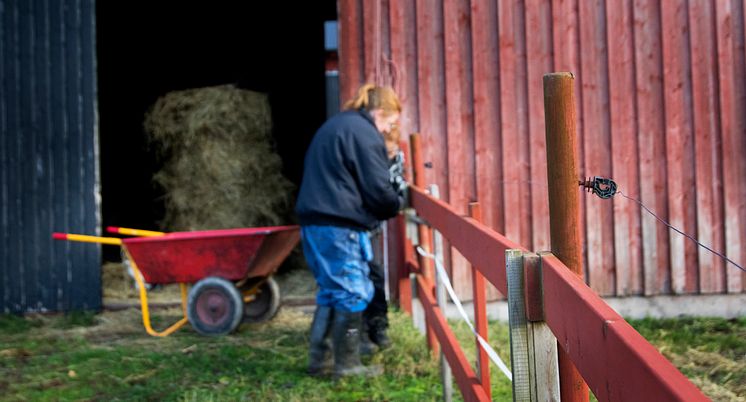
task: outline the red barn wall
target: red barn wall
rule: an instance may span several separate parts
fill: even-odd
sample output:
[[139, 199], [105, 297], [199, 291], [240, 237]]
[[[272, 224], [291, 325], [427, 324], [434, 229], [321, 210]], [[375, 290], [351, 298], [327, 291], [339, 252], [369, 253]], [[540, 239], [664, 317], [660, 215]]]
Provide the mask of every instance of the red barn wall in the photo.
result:
[[[623, 194], [642, 202], [659, 217], [742, 265], [746, 262], [746, 138], [745, 1], [727, 0], [587, 0], [338, 0], [341, 98], [349, 99], [364, 81], [394, 86], [406, 107], [401, 124], [404, 133], [421, 133], [424, 159], [434, 166], [427, 170], [427, 182], [439, 185], [441, 197], [466, 214], [469, 201], [481, 202], [485, 223], [526, 247], [537, 251], [549, 249], [547, 178], [543, 107], [542, 75], [556, 70], [575, 73], [579, 171], [583, 177], [601, 176], [614, 178]], [[634, 202], [619, 195], [608, 201], [584, 193], [581, 198], [586, 281], [603, 296], [744, 292], [746, 274], [668, 228]], [[471, 298], [470, 269], [459, 253], [452, 253], [451, 275], [458, 292], [467, 299]]]

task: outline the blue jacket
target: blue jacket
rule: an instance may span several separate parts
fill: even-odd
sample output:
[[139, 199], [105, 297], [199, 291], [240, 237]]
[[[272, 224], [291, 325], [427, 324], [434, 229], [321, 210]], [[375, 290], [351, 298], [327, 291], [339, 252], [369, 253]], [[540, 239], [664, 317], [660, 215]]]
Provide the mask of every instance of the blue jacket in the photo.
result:
[[395, 216], [400, 208], [401, 202], [395, 190], [390, 182], [389, 165], [383, 136], [378, 131], [369, 113], [362, 110], [340, 112], [323, 124], [316, 133], [305, 156], [303, 177], [295, 210], [302, 225], [320, 225], [339, 226], [365, 230], [370, 230], [376, 227], [380, 221]]

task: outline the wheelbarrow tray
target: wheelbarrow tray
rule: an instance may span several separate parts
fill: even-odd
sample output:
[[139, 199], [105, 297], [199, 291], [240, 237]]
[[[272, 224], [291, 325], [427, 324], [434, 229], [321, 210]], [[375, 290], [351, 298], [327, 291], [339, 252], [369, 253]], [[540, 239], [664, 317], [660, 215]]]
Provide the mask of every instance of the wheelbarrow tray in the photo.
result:
[[255, 277], [266, 277], [274, 272], [296, 245], [300, 238], [299, 226], [276, 226], [270, 227], [213, 230], [186, 232], [172, 232], [158, 237], [142, 237], [122, 239], [122, 243], [147, 282], [152, 284], [193, 283], [210, 276], [215, 276], [234, 281]]

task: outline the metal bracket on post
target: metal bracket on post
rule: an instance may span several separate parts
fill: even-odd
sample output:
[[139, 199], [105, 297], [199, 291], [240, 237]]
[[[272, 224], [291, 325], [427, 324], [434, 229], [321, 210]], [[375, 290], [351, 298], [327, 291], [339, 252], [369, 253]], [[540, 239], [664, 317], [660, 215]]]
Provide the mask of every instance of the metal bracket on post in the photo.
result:
[[519, 249], [506, 250], [506, 275], [507, 279], [512, 371], [513, 375], [513, 401], [560, 401], [556, 338], [543, 320], [541, 293], [540, 258], [537, 254], [525, 254]]

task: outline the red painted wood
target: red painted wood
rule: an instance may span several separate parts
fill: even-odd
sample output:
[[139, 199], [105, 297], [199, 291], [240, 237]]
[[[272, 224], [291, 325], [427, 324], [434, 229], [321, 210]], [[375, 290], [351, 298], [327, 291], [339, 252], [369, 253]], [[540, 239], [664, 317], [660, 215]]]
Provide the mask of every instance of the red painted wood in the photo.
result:
[[468, 259], [470, 263], [477, 267], [487, 280], [493, 284], [501, 293], [506, 294], [505, 259], [505, 250], [510, 249], [518, 249], [526, 251], [524, 247], [491, 230], [484, 225], [469, 218], [465, 218], [444, 202], [433, 198], [418, 187], [413, 186], [410, 193], [413, 207], [418, 211], [418, 215], [427, 221], [435, 229], [441, 232], [443, 236], [451, 241], [451, 245], [455, 247]]
[[433, 284], [425, 277], [417, 275], [418, 288], [418, 295], [423, 305], [427, 320], [428, 326], [432, 328], [436, 334], [440, 343], [444, 354], [451, 368], [453, 375], [465, 401], [489, 401], [490, 399], [485, 393], [458, 343], [458, 341], [449, 326], [440, 308], [437, 306], [433, 292]]
[[540, 259], [538, 255], [524, 255], [523, 259], [524, 273], [524, 301], [526, 308], [526, 320], [533, 322], [537, 322], [544, 321], [543, 299], [541, 283]]
[[[473, 288], [473, 299], [475, 326], [477, 332], [485, 341], [489, 342], [488, 331], [488, 324], [486, 310], [486, 303], [485, 284], [484, 277], [478, 269], [472, 266]], [[487, 397], [491, 399], [490, 361], [485, 351], [478, 341], [476, 341], [477, 361], [477, 368], [480, 383]], [[479, 203], [474, 202], [469, 204], [469, 215], [477, 222], [482, 222], [482, 209]]]
[[417, 76], [417, 41], [415, 27], [415, 0], [399, 0], [390, 3], [390, 41], [394, 87], [400, 99], [403, 109], [399, 123], [399, 127], [403, 139], [408, 140], [408, 134], [419, 132], [419, 124]]
[[[580, 37], [580, 51], [583, 74], [582, 87], [582, 100], [584, 121], [582, 143], [585, 165], [585, 176], [612, 177], [608, 80], [607, 43], [604, 35], [605, 25], [605, 11], [602, 3], [597, 0], [579, 2]], [[586, 278], [591, 287], [602, 295], [614, 295], [615, 289], [613, 210], [613, 203], [585, 195], [585, 208], [586, 254], [587, 252]]]
[[403, 280], [398, 283], [398, 288], [399, 294], [398, 305], [403, 311], [411, 316], [412, 314], [412, 303], [411, 286], [410, 279], [408, 278], [405, 280]]
[[[638, 146], [640, 158], [640, 193], [642, 202], [664, 220], [668, 219], [666, 196], [665, 131], [663, 108], [662, 79], [662, 71], [660, 13], [660, 3], [656, 0], [635, 0], [633, 13], [635, 21], [636, 98], [638, 114]], [[643, 240], [644, 294], [649, 295], [671, 292], [668, 238], [668, 228], [662, 225], [651, 215], [640, 209]]]
[[[448, 184], [447, 199], [441, 187], [441, 198], [446, 199], [449, 204], [462, 214], [466, 215], [468, 203], [475, 199], [476, 195], [474, 179], [475, 175], [474, 152], [473, 97], [472, 89], [470, 21], [469, 16], [469, 0], [443, 0], [444, 24], [446, 104], [447, 138]], [[472, 280], [471, 269], [467, 261], [456, 250], [448, 249], [450, 255], [451, 279], [454, 288], [463, 300], [472, 300]]]
[[419, 263], [418, 259], [418, 255], [415, 250], [415, 246], [412, 243], [410, 239], [407, 239], [405, 249], [405, 260], [409, 271], [419, 274], [422, 274], [423, 272]]
[[[430, 284], [435, 277], [433, 259], [417, 254], [417, 265], [422, 268], [421, 276], [430, 279]], [[427, 253], [432, 253], [432, 231], [426, 228], [422, 225], [419, 225], [419, 242], [418, 246], [422, 248]], [[426, 333], [427, 343], [434, 357], [439, 354], [439, 345], [437, 341], [436, 335], [431, 325], [427, 325]]]
[[[400, 291], [402, 282], [408, 282], [409, 277], [409, 273], [406, 267], [406, 223], [403, 215], [400, 215], [386, 222], [387, 227], [387, 238], [386, 238], [388, 249], [387, 257], [388, 267], [388, 283], [390, 294], [390, 300], [395, 303], [400, 302], [401, 298]], [[412, 301], [405, 301], [405, 303], [410, 302]]]
[[[664, 93], [666, 128], [666, 154], [667, 170], [669, 223], [686, 233], [695, 234], [697, 229], [696, 221], [695, 172], [691, 165], [695, 158], [692, 113], [691, 73], [689, 47], [689, 31], [682, 28], [688, 26], [687, 2], [680, 0], [661, 2], [662, 12], [662, 35], [664, 67]], [[671, 265], [671, 286], [674, 293], [696, 293], [698, 288], [697, 246], [680, 234], [669, 230], [669, 237]]]
[[[689, 2], [689, 20], [690, 32], [694, 130], [696, 185], [697, 238], [703, 243], [718, 251], [725, 251], [724, 234], [722, 160], [720, 156], [721, 144], [717, 82], [717, 49], [715, 25], [715, 11], [713, 2], [696, 2]], [[698, 256], [699, 264], [699, 286], [702, 293], [720, 292], [726, 289], [725, 261], [700, 247]]]
[[[470, 34], [457, 49], [466, 52], [473, 74], [471, 82], [474, 129], [474, 176], [468, 178], [478, 199], [485, 205], [485, 222], [531, 249], [541, 248], [541, 232], [530, 226], [525, 232], [529, 242], [521, 238], [521, 223], [539, 227], [544, 216], [535, 212], [538, 189], [535, 134], [537, 127], [532, 75], [542, 57], [543, 29], [551, 28], [552, 71], [572, 71], [576, 77], [577, 126], [580, 143], [596, 146], [598, 132], [583, 125], [595, 119], [579, 106], [595, 108], [600, 103], [584, 100], [586, 90], [602, 91], [593, 84], [605, 78], [602, 71], [591, 80], [595, 55], [581, 50], [580, 33], [585, 29], [583, 49], [600, 41], [613, 50], [607, 53], [608, 106], [600, 108], [608, 113], [612, 176], [626, 194], [642, 201], [664, 219], [673, 218], [691, 216], [692, 202], [669, 197], [669, 190], [683, 187], [692, 177], [682, 178], [676, 163], [667, 164], [666, 134], [674, 144], [687, 145], [673, 138], [671, 119], [687, 119], [685, 114], [673, 115], [666, 103], [663, 79], [672, 79], [671, 58], [663, 56], [663, 38], [669, 43], [682, 43], [680, 35], [689, 35], [690, 68], [691, 89], [691, 130], [694, 134], [694, 162], [689, 165], [696, 184], [696, 224], [692, 231], [706, 243], [742, 262], [746, 253], [746, 214], [740, 200], [744, 199], [745, 162], [734, 156], [743, 154], [744, 98], [743, 1], [688, 1], [688, 34], [667, 35], [661, 28], [662, 20], [671, 27], [681, 25], [674, 3], [651, 0], [624, 0], [602, 3], [606, 9], [599, 18], [580, 18], [581, 8], [598, 9], [599, 3], [574, 0], [551, 0], [551, 23], [535, 25], [546, 12], [544, 0], [504, 1], [471, 0]], [[455, 123], [447, 117], [458, 113], [445, 103], [446, 87], [452, 84], [451, 62], [446, 63], [447, 35], [443, 11], [452, 4], [444, 1], [381, 1], [380, 35], [383, 55], [391, 55], [392, 63], [383, 62], [406, 108], [401, 124], [404, 134], [417, 130], [423, 132], [424, 160], [435, 166], [427, 171], [427, 184], [437, 183], [445, 195], [453, 186], [445, 187], [455, 177], [448, 166], [447, 126]], [[674, 234], [630, 200], [614, 197], [612, 235], [614, 244], [615, 288], [617, 295], [670, 293], [672, 272], [684, 271], [684, 283], [691, 289], [692, 275], [691, 263], [670, 263], [671, 255], [682, 255], [668, 246]], [[349, 99], [363, 80], [364, 53], [363, 36], [363, 8], [376, 9], [376, 2], [345, 0], [339, 1], [341, 91], [343, 100]], [[746, 275], [698, 248], [700, 284], [703, 292], [743, 291]], [[584, 165], [595, 156], [582, 154], [578, 165], [582, 176], [597, 174]], [[585, 202], [600, 202], [587, 194], [581, 198], [583, 227], [596, 225], [596, 220], [585, 222]], [[677, 239], [674, 248], [683, 244], [691, 260], [691, 246]], [[521, 141], [531, 141], [527, 153], [520, 153]], [[594, 275], [595, 262], [585, 262]], [[661, 6], [675, 10], [662, 15]], [[586, 253], [583, 258], [598, 259]]]
[[419, 125], [422, 136], [422, 149], [423, 161], [432, 163], [432, 168], [425, 170], [425, 184], [437, 184], [441, 190], [441, 195], [447, 198], [448, 178], [445, 101], [443, 23], [442, 5], [438, 2], [427, 0], [417, 0], [416, 6], [417, 58], [417, 70], [419, 110]]
[[548, 191], [545, 184], [547, 180], [546, 147], [544, 119], [543, 88], [543, 75], [552, 71], [552, 36], [551, 23], [552, 17], [550, 0], [527, 0], [525, 8], [526, 18], [526, 31], [530, 33], [526, 35], [527, 61], [527, 72], [529, 124], [530, 154], [530, 180], [532, 235], [532, 250], [550, 250]]
[[[580, 240], [579, 195], [575, 190], [578, 182], [576, 155], [579, 147], [576, 138], [574, 90], [574, 77], [570, 72], [548, 74], [543, 77], [544, 87], [546, 134], [547, 147], [549, 151], [547, 155], [550, 217], [550, 227], [552, 243], [552, 252], [556, 255], [579, 277], [583, 279], [583, 244]], [[588, 388], [566, 352], [561, 348], [557, 351], [560, 386], [560, 399], [569, 402], [587, 402], [589, 398]]]
[[392, 62], [390, 24], [390, 4], [389, 0], [382, 0], [380, 8], [380, 28], [381, 56], [379, 63], [381, 62], [382, 80], [380, 84], [394, 88], [394, 76], [395, 72]]
[[356, 0], [341, 0], [338, 2], [339, 14], [339, 66], [340, 88], [340, 99], [342, 104], [354, 96], [358, 87], [364, 82], [363, 59], [364, 55], [363, 50], [362, 25], [362, 10], [360, 6], [360, 2]]
[[567, 352], [599, 401], [705, 401], [710, 400], [638, 333], [633, 329], [591, 289], [586, 285], [555, 257], [546, 254], [542, 259], [544, 302], [546, 322], [556, 337], [560, 346]]
[[[413, 172], [413, 184], [421, 186], [425, 179], [425, 167], [422, 158], [422, 154], [421, 135], [416, 134], [409, 137], [412, 150]], [[424, 225], [417, 224], [419, 246], [427, 253], [432, 253], [433, 249], [432, 230]], [[418, 266], [421, 267], [423, 275], [428, 278], [435, 278], [435, 267], [432, 259], [417, 254], [418, 262]], [[434, 355], [438, 355], [438, 346], [435, 340], [435, 334], [429, 326], [426, 334], [429, 347]]]
[[401, 238], [401, 249], [402, 255], [401, 264], [397, 270], [397, 281], [394, 285], [396, 288], [396, 300], [400, 309], [411, 315], [412, 313], [412, 299], [411, 284], [409, 276], [410, 272], [410, 262], [414, 261], [413, 248], [410, 240], [406, 238], [406, 223], [404, 217], [400, 216], [397, 220], [400, 226], [399, 229], [404, 234]]
[[[503, 174], [501, 145], [500, 96], [498, 51], [497, 10], [496, 2], [489, 0], [474, 0], [471, 4], [471, 25], [473, 84], [474, 132], [476, 180], [476, 198], [483, 206], [483, 223], [500, 233], [504, 233], [504, 204], [502, 178]], [[500, 298], [499, 292], [489, 283], [485, 294], [488, 300]]]
[[[578, 144], [583, 144], [583, 114], [582, 101], [583, 95], [581, 88], [583, 73], [580, 62], [578, 0], [552, 0], [554, 67], [554, 72], [570, 72], [574, 74], [575, 80], [576, 125]], [[582, 145], [577, 152], [577, 164], [578, 172], [581, 177], [585, 174], [584, 163], [584, 153]], [[579, 216], [581, 227], [585, 228], [585, 197], [579, 197], [580, 205]], [[585, 229], [580, 231], [582, 243], [585, 244]], [[588, 267], [587, 254], [584, 254], [583, 266]]]
[[[621, 0], [606, 3], [606, 17], [608, 48], [613, 50], [608, 52], [609, 86], [609, 98], [612, 176], [624, 193], [636, 199], [640, 199], [638, 149], [636, 128], [635, 89], [635, 68], [634, 57], [632, 0]], [[614, 257], [616, 272], [616, 294], [620, 296], [629, 295], [638, 295], [643, 293], [643, 279], [641, 245], [641, 228], [639, 206], [617, 195], [613, 198]]]
[[237, 280], [249, 277], [264, 277], [272, 274], [300, 240], [299, 226], [280, 226], [257, 228], [214, 230], [189, 232], [176, 232], [154, 237], [139, 237], [122, 239], [123, 244], [148, 283], [157, 284], [182, 283], [192, 283], [209, 276], [217, 276], [231, 280]]
[[484, 224], [502, 233], [504, 229], [502, 179], [502, 154], [499, 150], [501, 145], [500, 96], [498, 49], [497, 20], [497, 7], [495, 1], [485, 0], [473, 0], [471, 9], [472, 27], [472, 47], [474, 122], [475, 128], [475, 161], [477, 174], [476, 183], [477, 198], [483, 206]]
[[505, 198], [505, 233], [507, 237], [531, 248], [530, 179], [528, 145], [528, 138], [526, 86], [525, 44], [523, 30], [523, 11], [522, 4], [515, 0], [498, 1], [499, 56], [500, 64], [500, 90], [503, 175], [503, 194]]
[[377, 85], [382, 85], [381, 56], [382, 52], [381, 41], [381, 1], [362, 1], [362, 15], [363, 37], [363, 56], [364, 76], [365, 82], [375, 83]]
[[[399, 304], [402, 309], [411, 313], [411, 290], [409, 280], [409, 271], [407, 267], [407, 252], [412, 250], [407, 250], [407, 246], [408, 240], [407, 235], [406, 220], [404, 214], [400, 214], [387, 222], [389, 235], [387, 240], [389, 249], [388, 257], [389, 281], [390, 296], [392, 301]], [[404, 155], [405, 164], [404, 175], [405, 179], [411, 181], [412, 174], [407, 170], [411, 164], [409, 157], [408, 146], [404, 139], [400, 139], [399, 147]]]
[[[424, 163], [422, 159], [422, 154], [421, 135], [416, 134], [409, 137], [412, 150], [413, 180], [414, 185], [422, 187], [425, 180], [425, 170]], [[432, 242], [432, 231], [424, 225], [417, 225], [419, 245], [428, 253], [433, 253]], [[432, 259], [424, 259], [421, 265], [425, 276], [431, 278], [435, 278], [435, 271]]]
[[[743, 7], [732, 1], [716, 1], [716, 18], [718, 53], [721, 120], [724, 197], [725, 233], [726, 254], [731, 259], [743, 265], [746, 260], [746, 210], [744, 189], [746, 177], [746, 167], [743, 162], [746, 151], [746, 121], [746, 98], [744, 60], [744, 22]], [[729, 265], [726, 270], [728, 292], [737, 292], [745, 288], [746, 274]]]

